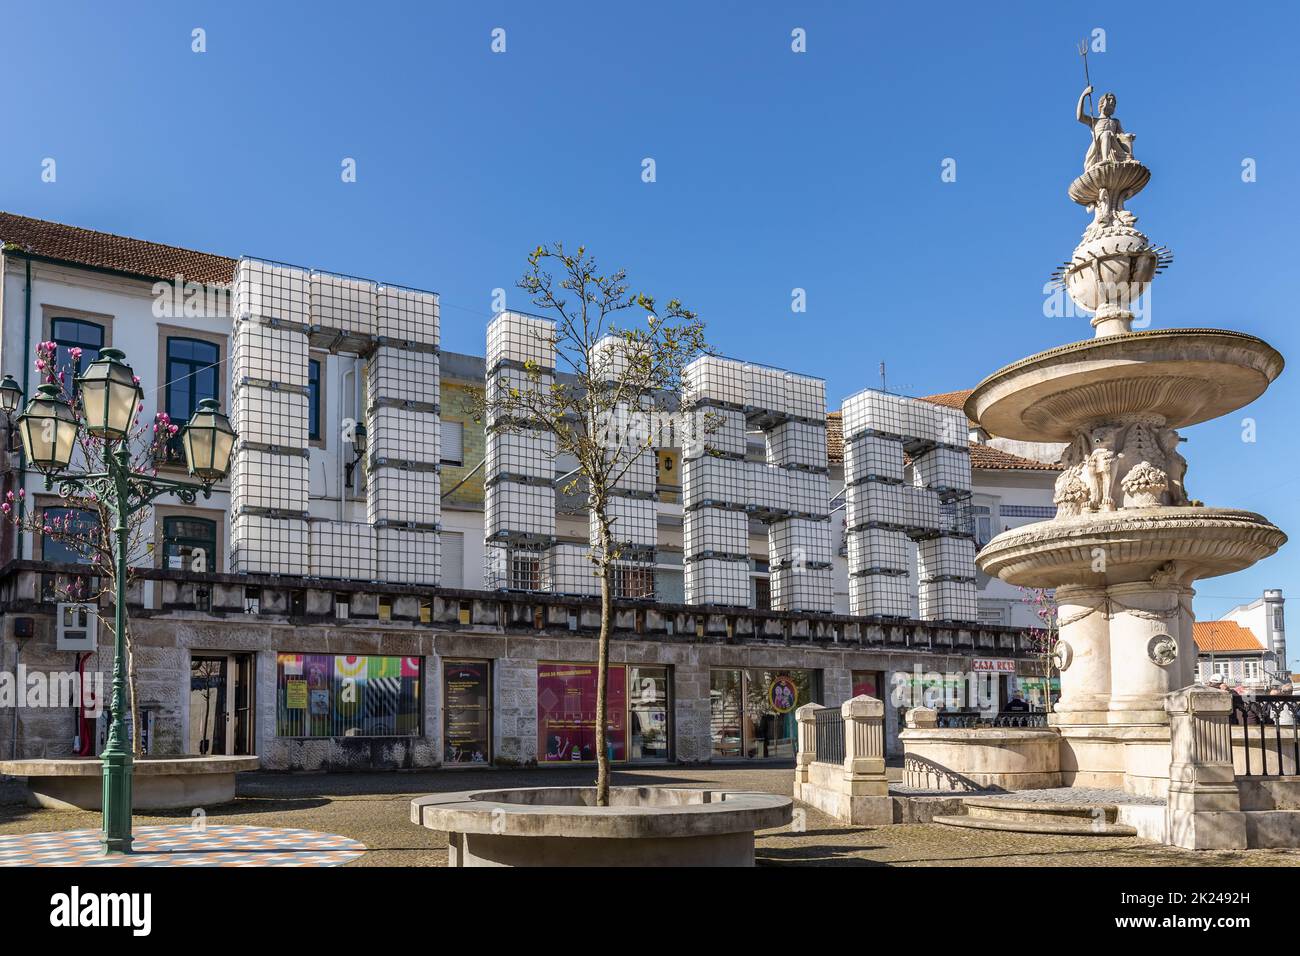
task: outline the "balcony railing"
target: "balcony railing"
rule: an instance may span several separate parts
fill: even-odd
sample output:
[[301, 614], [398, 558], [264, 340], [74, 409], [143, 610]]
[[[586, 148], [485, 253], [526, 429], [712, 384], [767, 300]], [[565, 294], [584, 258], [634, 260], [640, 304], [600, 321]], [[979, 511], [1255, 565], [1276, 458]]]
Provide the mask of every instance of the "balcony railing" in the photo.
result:
[[1004, 711], [989, 715], [979, 711], [942, 711], [937, 714], [937, 726], [941, 728], [956, 729], [1001, 728], [1042, 728], [1047, 726], [1047, 716], [1046, 712], [1030, 711]]
[[[1296, 732], [1300, 723], [1300, 697], [1293, 695], [1268, 695], [1246, 700], [1235, 696], [1231, 719], [1231, 724], [1243, 726], [1242, 738], [1245, 776], [1257, 776], [1284, 775], [1284, 756], [1290, 751], [1292, 774], [1300, 770], [1300, 735]], [[1252, 743], [1257, 744], [1260, 764], [1252, 768]], [[1274, 758], [1270, 771], [1270, 749]], [[1288, 732], [1283, 735], [1284, 726]]]

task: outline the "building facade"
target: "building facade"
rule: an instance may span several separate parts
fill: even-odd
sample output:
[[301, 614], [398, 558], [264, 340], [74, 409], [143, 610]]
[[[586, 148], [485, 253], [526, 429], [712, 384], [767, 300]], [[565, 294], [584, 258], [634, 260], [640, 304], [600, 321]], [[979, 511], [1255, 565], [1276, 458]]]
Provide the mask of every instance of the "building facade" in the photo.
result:
[[[303, 769], [579, 762], [592, 760], [596, 602], [554, 595], [484, 591], [484, 432], [478, 409], [486, 367], [481, 356], [440, 355], [441, 580], [436, 587], [319, 577], [232, 573], [229, 482], [192, 506], [159, 501], [130, 595], [135, 671], [145, 744], [152, 753], [257, 753], [267, 768]], [[794, 751], [794, 708], [811, 700], [832, 705], [863, 691], [893, 700], [895, 688], [948, 687], [949, 706], [965, 708], [954, 675], [999, 672], [994, 696], [1004, 699], [1018, 680], [1041, 680], [1041, 667], [1023, 627], [1036, 623], [1022, 599], [995, 581], [980, 580], [980, 620], [964, 624], [851, 618], [837, 582], [835, 613], [770, 612], [767, 528], [755, 521], [749, 529], [753, 608], [712, 609], [684, 605], [680, 450], [658, 450], [654, 600], [621, 600], [613, 654], [611, 736], [614, 759], [629, 762], [789, 758]], [[38, 342], [55, 342], [59, 365], [73, 374], [109, 346], [123, 350], [145, 386], [142, 418], [161, 411], [182, 424], [206, 397], [231, 405], [232, 328], [229, 297], [236, 260], [0, 213], [3, 267], [0, 271], [0, 357], [30, 397], [36, 386], [31, 357]], [[20, 675], [108, 674], [112, 639], [105, 628], [90, 640], [95, 650], [72, 651], [59, 599], [62, 586], [89, 573], [78, 555], [45, 534], [19, 532], [7, 521], [0, 539], [3, 660], [13, 692], [27, 687]], [[365, 358], [313, 344], [307, 356], [307, 463], [312, 517], [360, 524], [366, 520], [367, 467], [349, 425], [366, 417]], [[977, 538], [1038, 517], [1051, 506], [1052, 466], [975, 441], [972, 450]], [[0, 705], [0, 754], [33, 757], [95, 752], [105, 721], [56, 703], [31, 706], [14, 692]], [[11, 437], [2, 484], [25, 514], [50, 520], [81, 519], [26, 466]], [[586, 544], [589, 524], [580, 502], [559, 503], [557, 538]], [[843, 489], [843, 457], [836, 455], [831, 415], [828, 462], [832, 495]], [[183, 476], [182, 458], [173, 451], [159, 459], [160, 474]], [[887, 726], [895, 750], [899, 708], [889, 707]]]
[[1263, 692], [1293, 682], [1287, 659], [1283, 595], [1281, 589], [1268, 589], [1259, 599], [1233, 608], [1216, 621], [1196, 622], [1193, 627], [1198, 656], [1197, 678], [1203, 682], [1218, 678], [1244, 692]]

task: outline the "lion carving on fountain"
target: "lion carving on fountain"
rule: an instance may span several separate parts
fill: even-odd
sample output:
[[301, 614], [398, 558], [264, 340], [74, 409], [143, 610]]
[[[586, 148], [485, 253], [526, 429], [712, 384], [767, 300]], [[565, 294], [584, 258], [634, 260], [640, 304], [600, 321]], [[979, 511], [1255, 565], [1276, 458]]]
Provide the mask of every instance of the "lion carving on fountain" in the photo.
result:
[[1152, 421], [1136, 421], [1099, 423], [1077, 434], [1057, 462], [1064, 468], [1055, 483], [1053, 500], [1059, 518], [1127, 509], [1186, 505], [1191, 503], [1185, 492], [1184, 481], [1187, 462], [1176, 449], [1182, 439], [1174, 430]]

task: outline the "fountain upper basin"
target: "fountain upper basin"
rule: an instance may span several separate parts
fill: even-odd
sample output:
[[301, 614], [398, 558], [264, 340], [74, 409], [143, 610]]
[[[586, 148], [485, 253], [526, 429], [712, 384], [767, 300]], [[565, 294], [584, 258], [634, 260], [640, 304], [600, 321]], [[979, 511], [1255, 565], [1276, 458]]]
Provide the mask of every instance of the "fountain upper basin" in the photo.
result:
[[1163, 419], [1167, 427], [1178, 428], [1223, 416], [1257, 399], [1281, 371], [1285, 363], [1279, 352], [1258, 338], [1241, 333], [1208, 329], [1168, 329], [1104, 336], [1051, 349], [1009, 365], [985, 379], [973, 391], [965, 406], [966, 415], [991, 434], [1004, 438], [1042, 442], [1069, 441], [1087, 425], [1121, 416], [1149, 416]]

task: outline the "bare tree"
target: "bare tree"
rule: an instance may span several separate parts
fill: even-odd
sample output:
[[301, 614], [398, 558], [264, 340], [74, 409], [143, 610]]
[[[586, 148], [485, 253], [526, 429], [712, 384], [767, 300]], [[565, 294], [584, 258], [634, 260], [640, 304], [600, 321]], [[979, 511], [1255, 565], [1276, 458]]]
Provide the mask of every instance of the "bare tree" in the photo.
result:
[[[57, 575], [52, 587], [59, 600], [93, 605], [102, 625], [112, 633], [112, 614], [104, 599], [116, 592], [116, 567], [114, 548], [116, 517], [112, 502], [94, 494], [60, 491], [63, 513], [47, 515], [44, 509], [28, 508], [25, 491], [8, 492], [0, 510], [19, 530], [29, 532], [43, 542], [58, 542], [87, 565], [86, 571]], [[157, 466], [179, 429], [165, 412], [158, 412], [152, 422], [138, 422], [126, 440], [133, 472], [156, 476]], [[69, 350], [68, 363], [60, 367], [56, 342], [41, 342], [36, 349], [35, 367], [42, 384], [58, 386], [58, 399], [69, 406], [80, 424], [84, 419], [76, 391], [75, 378], [83, 351], [75, 347]], [[127, 585], [134, 578], [134, 569], [149, 562], [152, 550], [153, 508], [145, 507], [128, 516], [127, 524]], [[107, 471], [108, 444], [79, 426], [70, 470], [77, 472]], [[143, 756], [136, 691], [133, 646], [128, 625], [124, 638], [127, 654], [126, 678], [131, 712], [133, 752], [136, 757]], [[78, 513], [90, 516], [81, 520]]]
[[582, 245], [571, 255], [557, 242], [550, 247], [540, 246], [528, 255], [528, 268], [517, 284], [555, 324], [552, 338], [558, 375], [552, 380], [536, 363], [526, 363], [523, 381], [502, 377], [488, 383], [483, 408], [493, 428], [537, 428], [555, 436], [557, 455], [571, 456], [578, 464], [565, 490], [570, 494], [585, 486], [587, 508], [592, 517], [589, 559], [599, 580], [601, 603], [596, 725], [597, 806], [609, 805], [609, 761], [607, 745], [607, 682], [616, 568], [623, 553], [610, 507], [611, 496], [642, 454], [651, 453], [664, 421], [680, 412], [680, 382], [685, 365], [707, 350], [702, 322], [675, 298], [659, 309], [655, 297], [630, 290], [624, 269], [604, 274]]

